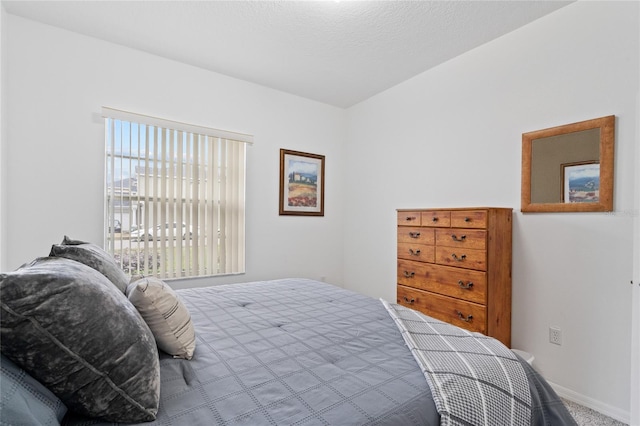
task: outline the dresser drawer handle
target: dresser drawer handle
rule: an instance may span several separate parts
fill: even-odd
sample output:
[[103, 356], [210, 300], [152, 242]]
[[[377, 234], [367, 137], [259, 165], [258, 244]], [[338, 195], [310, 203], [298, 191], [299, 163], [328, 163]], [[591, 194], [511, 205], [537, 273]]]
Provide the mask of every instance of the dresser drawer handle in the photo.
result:
[[463, 289], [470, 289], [472, 286], [473, 288], [474, 283], [470, 281], [465, 284], [462, 280], [459, 280], [458, 283], [459, 287]]
[[414, 298], [409, 299], [405, 296], [404, 295], [404, 300], [406, 303], [413, 304], [415, 300]]
[[432, 220], [432, 222], [437, 222], [438, 220], [438, 218], [437, 217], [433, 217]]
[[406, 219], [404, 220], [408, 221], [412, 221], [418, 219], [414, 216], [408, 216], [404, 218]]
[[420, 232], [409, 232], [409, 237], [412, 238], [416, 239], [420, 237]]
[[463, 314], [459, 311], [456, 311], [458, 318], [462, 320], [462, 321], [469, 322], [473, 319], [473, 316], [471, 315], [469, 315], [465, 318]]
[[413, 256], [420, 256], [421, 250], [418, 249], [418, 250], [409, 249], [409, 254]]
[[458, 237], [454, 234], [451, 235], [453, 241], [460, 242], [461, 242], [465, 241], [466, 237], [466, 235], [461, 235], [463, 236]]
[[404, 276], [407, 278], [413, 278], [415, 274], [415, 272], [404, 271]]
[[466, 258], [466, 255], [464, 254], [458, 257], [454, 252], [452, 255], [452, 257], [453, 259], [459, 262], [463, 262]]
[[471, 220], [471, 218], [467, 217], [465, 217], [464, 220], [466, 222], [470, 222]]

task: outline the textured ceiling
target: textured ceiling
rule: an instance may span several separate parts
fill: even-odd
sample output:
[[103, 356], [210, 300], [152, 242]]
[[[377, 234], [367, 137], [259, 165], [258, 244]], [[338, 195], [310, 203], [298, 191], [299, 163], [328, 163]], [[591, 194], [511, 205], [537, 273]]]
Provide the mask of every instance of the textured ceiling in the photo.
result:
[[567, 1], [109, 1], [1, 1], [6, 12], [248, 81], [340, 107], [349, 107], [422, 72], [569, 4]]

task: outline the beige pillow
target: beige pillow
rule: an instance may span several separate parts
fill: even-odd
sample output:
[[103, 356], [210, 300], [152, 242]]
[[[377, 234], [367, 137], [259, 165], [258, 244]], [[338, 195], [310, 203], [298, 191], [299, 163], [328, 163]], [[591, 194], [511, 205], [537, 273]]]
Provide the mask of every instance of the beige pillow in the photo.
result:
[[195, 330], [189, 312], [175, 291], [161, 280], [153, 277], [146, 277], [129, 284], [126, 290], [127, 297], [140, 313], [151, 330], [160, 349], [176, 358], [192, 359], [195, 348]]

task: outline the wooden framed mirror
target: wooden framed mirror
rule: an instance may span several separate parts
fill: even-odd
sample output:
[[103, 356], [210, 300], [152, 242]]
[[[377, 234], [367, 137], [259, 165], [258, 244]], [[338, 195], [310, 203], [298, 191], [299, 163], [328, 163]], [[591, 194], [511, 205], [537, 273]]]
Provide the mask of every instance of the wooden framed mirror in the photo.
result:
[[600, 212], [613, 210], [613, 179], [614, 169], [615, 115], [603, 117], [522, 134], [522, 155], [521, 212]]

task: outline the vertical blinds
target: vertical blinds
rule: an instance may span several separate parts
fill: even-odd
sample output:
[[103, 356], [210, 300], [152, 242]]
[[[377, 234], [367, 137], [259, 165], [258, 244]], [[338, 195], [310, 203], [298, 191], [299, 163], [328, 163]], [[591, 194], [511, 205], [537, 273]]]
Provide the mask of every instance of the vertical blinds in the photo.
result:
[[112, 253], [123, 269], [130, 274], [174, 278], [238, 273], [245, 272], [245, 143], [252, 143], [252, 136], [166, 120], [103, 107], [106, 135], [106, 249]]

